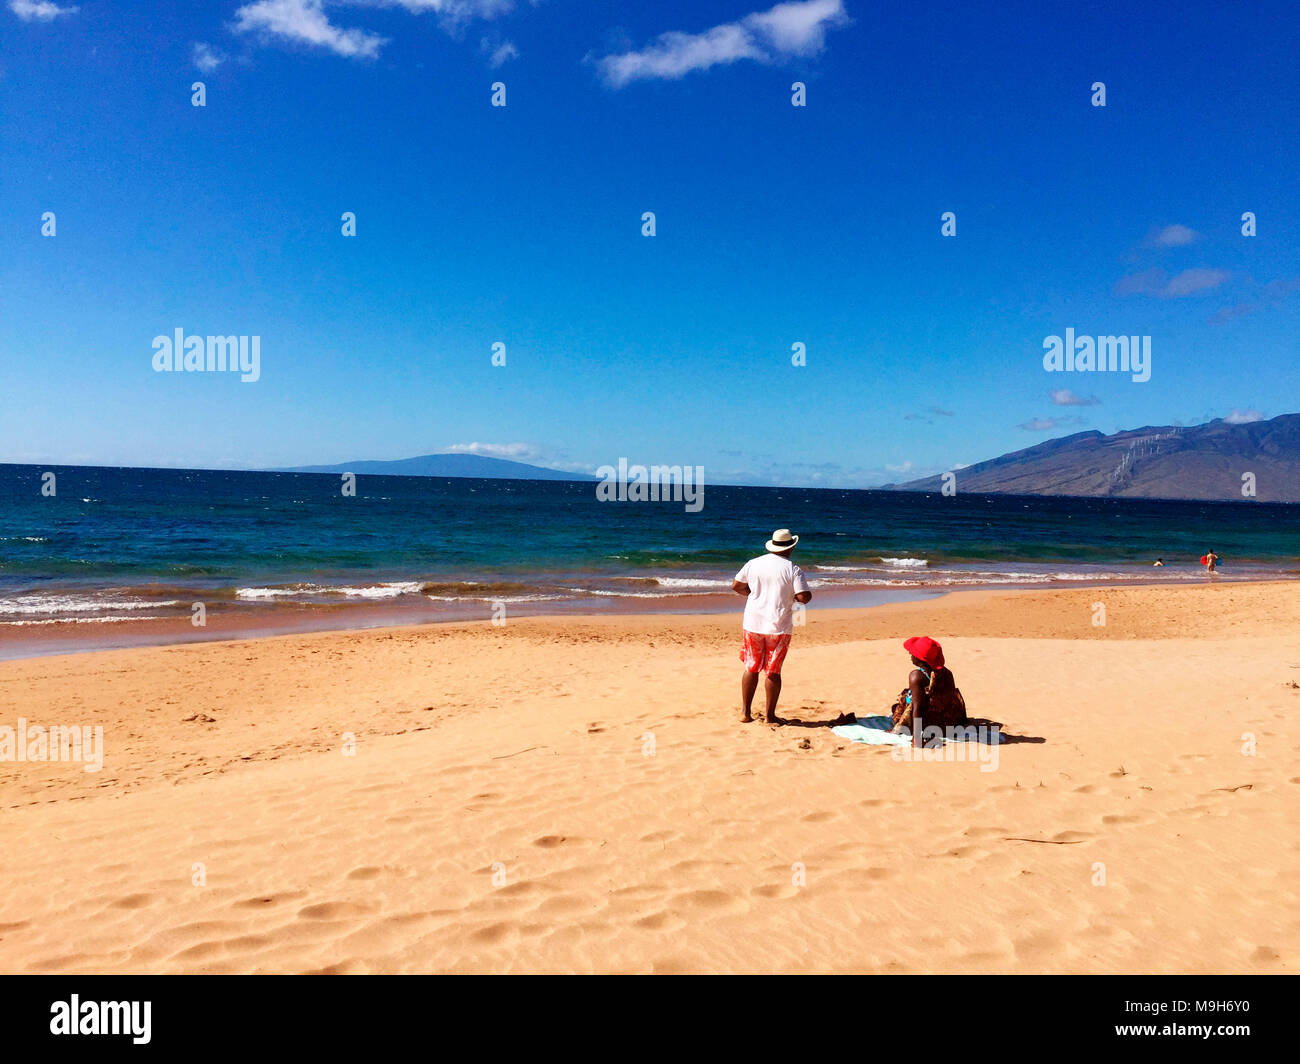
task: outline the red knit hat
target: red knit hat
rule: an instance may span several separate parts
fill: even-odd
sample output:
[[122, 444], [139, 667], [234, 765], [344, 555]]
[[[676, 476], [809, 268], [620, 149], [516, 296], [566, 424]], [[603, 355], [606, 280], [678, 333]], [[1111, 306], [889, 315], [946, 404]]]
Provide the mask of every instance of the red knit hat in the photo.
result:
[[903, 644], [904, 648], [914, 657], [924, 662], [934, 668], [943, 668], [945, 660], [942, 649], [939, 643], [925, 636], [908, 638]]

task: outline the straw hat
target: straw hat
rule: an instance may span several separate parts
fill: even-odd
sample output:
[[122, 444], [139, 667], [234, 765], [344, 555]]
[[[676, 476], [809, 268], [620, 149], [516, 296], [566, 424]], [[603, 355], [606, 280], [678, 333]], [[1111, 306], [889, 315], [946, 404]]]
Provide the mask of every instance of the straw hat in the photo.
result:
[[795, 546], [799, 542], [799, 537], [791, 533], [789, 529], [783, 528], [775, 530], [772, 537], [766, 544], [766, 549], [770, 552], [783, 552]]

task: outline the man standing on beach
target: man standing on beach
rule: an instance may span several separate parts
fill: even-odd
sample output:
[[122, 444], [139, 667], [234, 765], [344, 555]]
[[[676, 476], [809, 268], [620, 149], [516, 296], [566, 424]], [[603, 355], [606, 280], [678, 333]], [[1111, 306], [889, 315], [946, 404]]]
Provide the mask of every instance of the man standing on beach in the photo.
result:
[[781, 669], [793, 633], [793, 603], [809, 603], [812, 595], [803, 572], [789, 558], [799, 538], [786, 529], [777, 529], [766, 545], [768, 554], [749, 560], [733, 579], [733, 591], [747, 597], [743, 623], [743, 641], [740, 655], [745, 667], [742, 677], [742, 722], [752, 722], [751, 708], [761, 668], [765, 673], [766, 712], [761, 718], [772, 724], [781, 724], [775, 713], [781, 690]]

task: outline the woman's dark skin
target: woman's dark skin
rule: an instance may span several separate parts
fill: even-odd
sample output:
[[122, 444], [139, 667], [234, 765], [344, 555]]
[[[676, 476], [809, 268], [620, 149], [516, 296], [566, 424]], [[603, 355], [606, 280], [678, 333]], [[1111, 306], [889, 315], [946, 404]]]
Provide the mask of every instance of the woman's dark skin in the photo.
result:
[[[911, 696], [912, 714], [913, 721], [919, 718], [923, 723], [929, 707], [929, 697], [926, 691], [928, 680], [921, 668], [925, 663], [912, 656], [912, 663], [917, 667], [910, 673], [908, 684]], [[899, 724], [893, 730], [897, 732], [904, 730], [904, 725]]]
[[[929, 706], [929, 697], [926, 690], [929, 681], [922, 669], [918, 667], [911, 672], [909, 678], [909, 689], [911, 693], [914, 718], [919, 716], [923, 722]], [[914, 665], [921, 666], [925, 664], [913, 656], [911, 660]]]

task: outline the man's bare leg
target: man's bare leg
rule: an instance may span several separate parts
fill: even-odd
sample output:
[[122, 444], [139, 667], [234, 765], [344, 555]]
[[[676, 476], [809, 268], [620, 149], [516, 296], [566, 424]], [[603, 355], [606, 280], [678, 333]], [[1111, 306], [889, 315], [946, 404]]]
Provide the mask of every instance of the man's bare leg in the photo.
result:
[[766, 706], [766, 719], [768, 723], [780, 724], [781, 720], [776, 716], [776, 710], [782, 687], [782, 675], [778, 674], [767, 674], [765, 682]]
[[752, 703], [757, 689], [758, 673], [751, 673], [746, 670], [742, 672], [741, 690], [742, 696], [742, 711], [741, 722], [752, 722]]

